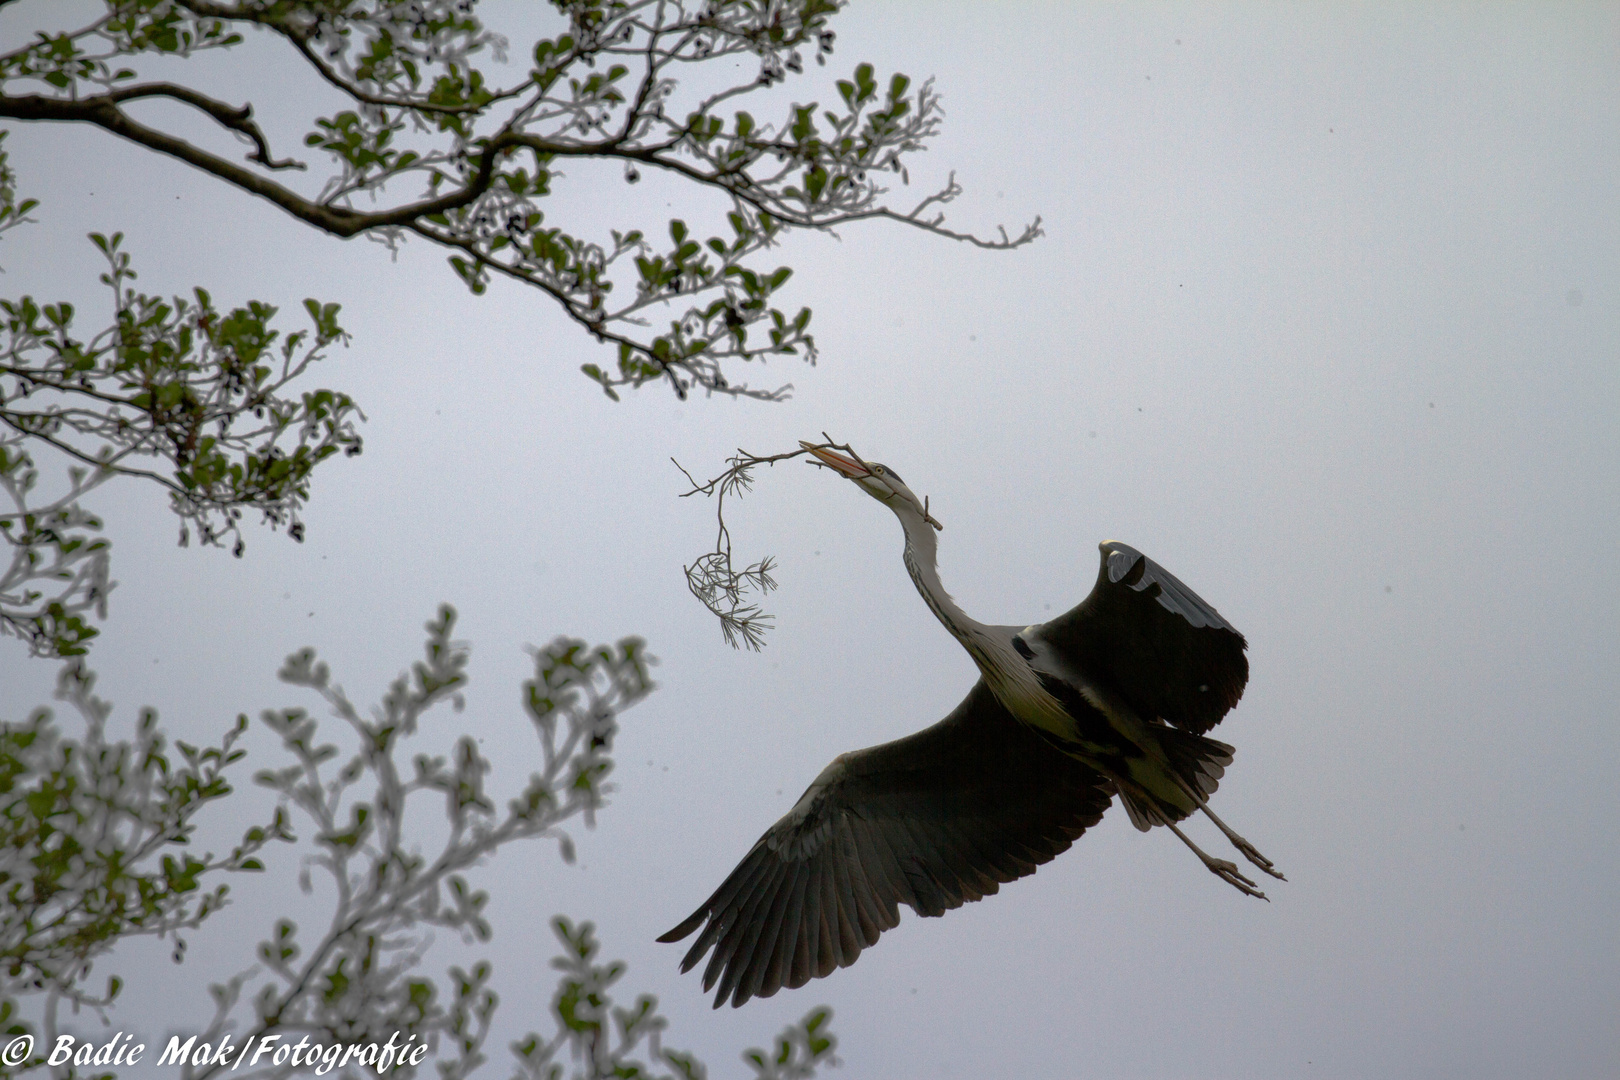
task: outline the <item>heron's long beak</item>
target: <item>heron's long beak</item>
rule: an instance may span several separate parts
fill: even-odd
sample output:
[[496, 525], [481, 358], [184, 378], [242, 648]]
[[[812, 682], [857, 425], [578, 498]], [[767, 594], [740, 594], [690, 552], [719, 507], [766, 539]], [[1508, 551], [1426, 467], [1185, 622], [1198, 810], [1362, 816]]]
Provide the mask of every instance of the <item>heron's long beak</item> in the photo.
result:
[[799, 444], [820, 462], [850, 479], [858, 479], [871, 475], [869, 470], [859, 462], [829, 449], [800, 440]]
[[[819, 463], [831, 468], [843, 476], [852, 480], [859, 480], [873, 475], [872, 470], [859, 461], [834, 451], [824, 446], [819, 446], [799, 439], [800, 446], [811, 454]], [[926, 499], [922, 508], [924, 520], [936, 530], [942, 530], [943, 526], [928, 512]]]

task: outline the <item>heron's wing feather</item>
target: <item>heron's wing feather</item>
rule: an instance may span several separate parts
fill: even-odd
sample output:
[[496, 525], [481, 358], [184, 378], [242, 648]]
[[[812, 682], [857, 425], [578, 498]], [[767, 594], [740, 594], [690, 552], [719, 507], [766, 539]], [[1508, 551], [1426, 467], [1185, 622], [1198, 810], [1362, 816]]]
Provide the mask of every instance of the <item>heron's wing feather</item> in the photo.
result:
[[1240, 699], [1248, 677], [1245, 638], [1210, 605], [1168, 571], [1126, 544], [1111, 542], [1101, 544], [1101, 567], [1092, 593], [1075, 608], [1031, 631], [1077, 670], [1090, 677], [1104, 680], [1144, 718], [1159, 718], [1198, 735], [1215, 726]]
[[1000, 884], [1033, 873], [1099, 820], [1111, 800], [1112, 788], [1097, 772], [1067, 756], [1008, 713], [981, 680], [958, 707], [939, 724], [901, 740], [841, 756], [818, 777], [790, 813], [769, 829], [704, 905], [659, 941], [677, 941], [703, 927], [681, 964], [687, 971], [715, 949], [704, 975], [705, 990], [718, 986], [716, 1007], [792, 988], [851, 963], [899, 920], [898, 904], [908, 904], [920, 915], [933, 916], [996, 892]]

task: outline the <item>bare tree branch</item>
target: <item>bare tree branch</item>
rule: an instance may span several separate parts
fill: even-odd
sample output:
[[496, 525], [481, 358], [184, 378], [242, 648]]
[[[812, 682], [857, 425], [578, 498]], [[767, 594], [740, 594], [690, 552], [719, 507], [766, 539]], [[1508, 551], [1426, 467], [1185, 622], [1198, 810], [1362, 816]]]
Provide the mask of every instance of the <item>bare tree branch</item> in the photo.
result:
[[[770, 555], [739, 570], [734, 564], [731, 534], [724, 517], [726, 496], [739, 497], [753, 487], [753, 469], [810, 453], [805, 446], [797, 450], [773, 455], [756, 455], [741, 449], [727, 460], [726, 470], [700, 485], [683, 466], [671, 459], [691, 486], [681, 497], [700, 495], [716, 499], [717, 536], [714, 547], [684, 568], [689, 589], [720, 621], [723, 639], [733, 647], [760, 651], [766, 633], [772, 628], [773, 616], [764, 612], [758, 601], [777, 586], [769, 572], [775, 567]], [[823, 441], [817, 448], [840, 450], [858, 462], [862, 459], [848, 444], [837, 444], [823, 431]], [[812, 456], [807, 463], [827, 467]]]

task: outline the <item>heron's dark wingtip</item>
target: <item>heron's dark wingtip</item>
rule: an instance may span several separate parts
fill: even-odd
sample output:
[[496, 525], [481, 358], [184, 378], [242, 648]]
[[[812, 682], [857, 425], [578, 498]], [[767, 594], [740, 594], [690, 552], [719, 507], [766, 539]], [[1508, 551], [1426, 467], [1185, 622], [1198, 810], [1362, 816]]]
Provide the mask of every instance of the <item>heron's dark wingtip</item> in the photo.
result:
[[686, 938], [701, 926], [708, 914], [708, 909], [704, 907], [693, 913], [690, 917], [674, 928], [655, 939], [661, 943], [674, 943]]

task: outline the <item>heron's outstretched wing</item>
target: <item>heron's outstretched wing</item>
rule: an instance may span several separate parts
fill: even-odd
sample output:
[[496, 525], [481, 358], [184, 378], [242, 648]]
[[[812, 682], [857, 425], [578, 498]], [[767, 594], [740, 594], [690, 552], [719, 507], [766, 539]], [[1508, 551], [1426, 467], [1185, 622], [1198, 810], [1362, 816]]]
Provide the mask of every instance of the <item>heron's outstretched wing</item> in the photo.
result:
[[1248, 677], [1245, 639], [1215, 609], [1165, 569], [1130, 546], [1116, 542], [1101, 543], [1101, 568], [1091, 595], [1072, 610], [1030, 631], [1086, 676], [1104, 681], [1144, 718], [1158, 718], [1198, 735], [1210, 730], [1240, 699]]
[[816, 780], [790, 812], [765, 833], [721, 886], [692, 916], [658, 940], [675, 942], [704, 927], [681, 963], [689, 971], [713, 947], [702, 985], [706, 991], [719, 982], [715, 1008], [729, 997], [734, 1005], [796, 986], [850, 964], [899, 920], [898, 904], [905, 903], [922, 916], [935, 916], [998, 891], [999, 884], [1025, 876], [1063, 851], [1104, 814], [1113, 789], [1098, 773], [1067, 756], [1006, 711], [981, 680], [951, 714], [929, 729], [890, 743], [841, 755]]

